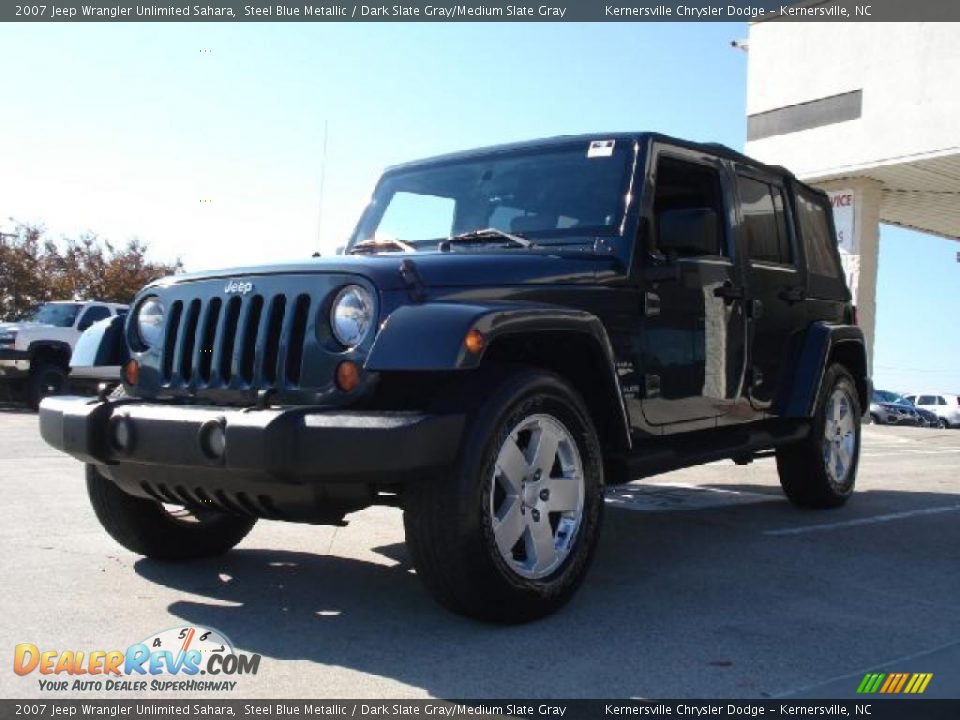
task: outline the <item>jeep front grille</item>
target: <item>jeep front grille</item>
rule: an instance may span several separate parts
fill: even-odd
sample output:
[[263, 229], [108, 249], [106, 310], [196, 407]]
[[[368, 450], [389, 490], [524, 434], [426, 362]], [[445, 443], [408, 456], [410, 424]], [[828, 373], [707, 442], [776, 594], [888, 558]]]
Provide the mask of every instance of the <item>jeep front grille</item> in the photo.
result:
[[294, 296], [250, 294], [242, 297], [177, 299], [170, 305], [160, 368], [163, 387], [218, 388], [240, 389], [251, 388], [289, 388], [299, 386], [301, 375], [305, 340], [311, 308], [311, 297], [305, 293]]

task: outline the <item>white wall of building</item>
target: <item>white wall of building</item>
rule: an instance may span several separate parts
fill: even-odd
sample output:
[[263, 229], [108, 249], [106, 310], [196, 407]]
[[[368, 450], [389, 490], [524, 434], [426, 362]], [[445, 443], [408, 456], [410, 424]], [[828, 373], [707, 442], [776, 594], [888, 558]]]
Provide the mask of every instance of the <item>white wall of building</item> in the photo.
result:
[[763, 22], [750, 25], [747, 106], [748, 115], [857, 90], [863, 90], [862, 118], [748, 142], [745, 151], [753, 157], [786, 166], [805, 179], [832, 176], [864, 166], [958, 152], [960, 148], [960, 23], [795, 23]]

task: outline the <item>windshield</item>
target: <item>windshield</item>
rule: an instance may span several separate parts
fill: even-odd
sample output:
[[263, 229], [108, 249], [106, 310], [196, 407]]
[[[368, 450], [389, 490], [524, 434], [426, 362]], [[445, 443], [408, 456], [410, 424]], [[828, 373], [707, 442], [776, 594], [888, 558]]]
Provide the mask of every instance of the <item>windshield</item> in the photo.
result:
[[51, 325], [58, 327], [72, 327], [82, 304], [66, 303], [49, 303], [40, 306], [30, 317], [29, 320], [34, 322]]
[[874, 393], [874, 399], [878, 402], [904, 404], [910, 404], [903, 396], [889, 391], [877, 390]]
[[434, 247], [440, 239], [484, 229], [493, 229], [530, 239], [539, 244], [615, 233], [624, 209], [631, 144], [607, 140], [598, 151], [596, 142], [546, 151], [506, 154], [395, 171], [387, 174], [380, 182], [351, 242], [400, 240], [419, 249]]

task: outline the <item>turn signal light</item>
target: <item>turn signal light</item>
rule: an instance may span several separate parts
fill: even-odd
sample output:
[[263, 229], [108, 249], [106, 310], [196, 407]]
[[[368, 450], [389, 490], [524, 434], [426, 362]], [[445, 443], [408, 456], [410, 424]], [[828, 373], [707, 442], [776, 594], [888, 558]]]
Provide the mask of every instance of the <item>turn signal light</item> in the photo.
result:
[[343, 361], [336, 367], [335, 379], [337, 387], [344, 392], [349, 392], [356, 388], [360, 380], [360, 370], [358, 365], [351, 361]]
[[473, 354], [478, 354], [483, 350], [485, 343], [485, 339], [482, 333], [473, 327], [466, 335], [464, 343], [467, 351]]
[[135, 360], [130, 360], [124, 367], [124, 378], [129, 385], [137, 385], [139, 378], [139, 363]]

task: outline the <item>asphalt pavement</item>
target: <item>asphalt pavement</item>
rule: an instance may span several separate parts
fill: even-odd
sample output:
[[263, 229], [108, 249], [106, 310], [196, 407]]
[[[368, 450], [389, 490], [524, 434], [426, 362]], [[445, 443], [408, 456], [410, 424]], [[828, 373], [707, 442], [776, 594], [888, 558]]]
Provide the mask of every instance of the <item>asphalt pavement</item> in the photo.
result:
[[[257, 675], [240, 678], [234, 698], [686, 698], [852, 697], [866, 672], [933, 672], [925, 697], [960, 697], [960, 431], [867, 426], [857, 493], [845, 507], [825, 512], [794, 509], [781, 495], [772, 459], [741, 467], [725, 461], [661, 476], [611, 492], [597, 559], [584, 585], [569, 607], [549, 619], [519, 627], [496, 627], [462, 619], [439, 608], [418, 582], [405, 549], [400, 510], [376, 507], [353, 515], [344, 529], [262, 521], [234, 552], [215, 560], [173, 566], [139, 558], [116, 545], [100, 528], [86, 500], [82, 465], [41, 442], [34, 413], [0, 408], [0, 487], [6, 510], [0, 528], [0, 651], [10, 660], [17, 643], [33, 643], [42, 649], [119, 650], [165, 629], [195, 624], [220, 630], [242, 651], [263, 656]], [[0, 666], [0, 697], [40, 697], [37, 673], [22, 677]], [[93, 692], [81, 697], [131, 697], [130, 693]], [[66, 691], [50, 697], [79, 697]]]

